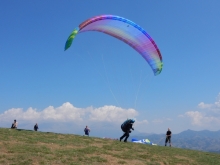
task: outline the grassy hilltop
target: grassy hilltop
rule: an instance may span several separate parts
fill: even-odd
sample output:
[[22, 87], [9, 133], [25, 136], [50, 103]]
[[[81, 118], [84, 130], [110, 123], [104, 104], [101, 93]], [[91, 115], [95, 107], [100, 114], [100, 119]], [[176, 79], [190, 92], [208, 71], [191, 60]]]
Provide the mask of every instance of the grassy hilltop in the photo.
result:
[[13, 130], [4, 128], [0, 128], [0, 165], [7, 165], [9, 164], [28, 165], [32, 164], [37, 165], [49, 165], [47, 164], [56, 165], [64, 164], [73, 165], [83, 164], [87, 165], [91, 164], [96, 165], [100, 164], [105, 165], [111, 164], [114, 165], [118, 164], [145, 165], [192, 165], [220, 165], [220, 154], [211, 153], [198, 151], [167, 147], [146, 145], [142, 144], [129, 143], [120, 142], [116, 140], [111, 140], [91, 137], [87, 137], [76, 135], [39, 132], [24, 130]]

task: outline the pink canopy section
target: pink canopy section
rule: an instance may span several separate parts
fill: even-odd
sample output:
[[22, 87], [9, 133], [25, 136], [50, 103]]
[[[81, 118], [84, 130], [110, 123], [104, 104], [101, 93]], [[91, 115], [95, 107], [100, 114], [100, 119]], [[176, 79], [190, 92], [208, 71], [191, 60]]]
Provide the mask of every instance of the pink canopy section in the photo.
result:
[[104, 33], [114, 37], [126, 43], [136, 50], [148, 63], [152, 69], [155, 75], [157, 75], [161, 73], [163, 66], [162, 57], [160, 52], [156, 44], [153, 39], [149, 36], [145, 30], [138, 25], [131, 21], [122, 17], [111, 15], [102, 15], [94, 17], [93, 17], [85, 21], [79, 25], [79, 27], [74, 30], [69, 37], [66, 43], [66, 45], [65, 49], [68, 49], [70, 46], [77, 33], [80, 33], [90, 31], [96, 31]]

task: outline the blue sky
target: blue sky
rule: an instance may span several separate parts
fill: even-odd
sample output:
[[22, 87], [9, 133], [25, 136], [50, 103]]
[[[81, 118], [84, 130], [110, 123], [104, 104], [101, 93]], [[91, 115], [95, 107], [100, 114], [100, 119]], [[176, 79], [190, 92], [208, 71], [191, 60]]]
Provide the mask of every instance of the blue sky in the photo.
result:
[[[187, 129], [200, 130], [206, 129], [218, 131], [220, 124], [220, 79], [219, 75], [220, 65], [219, 41], [220, 37], [219, 28], [220, 2], [216, 0], [210, 1], [203, 0], [199, 1], [148, 1], [144, 0], [134, 1], [88, 1], [60, 1], [56, 0], [40, 1], [10, 1], [2, 0], [0, 4], [0, 17], [1, 23], [0, 30], [0, 127], [8, 127], [15, 118], [19, 121], [19, 128], [32, 129], [34, 123], [38, 122], [41, 131], [51, 131], [81, 134], [85, 125], [89, 125], [94, 136], [121, 136], [120, 123], [128, 117], [136, 117], [135, 132], [158, 133], [164, 133], [169, 126], [175, 134]], [[155, 77], [148, 64], [136, 51], [124, 43], [108, 35], [96, 32], [86, 32], [77, 36], [70, 49], [64, 52], [64, 46], [67, 38], [74, 28], [87, 19], [100, 14], [109, 14], [121, 16], [131, 20], [144, 28], [154, 40], [161, 51], [164, 65], [162, 73]]]

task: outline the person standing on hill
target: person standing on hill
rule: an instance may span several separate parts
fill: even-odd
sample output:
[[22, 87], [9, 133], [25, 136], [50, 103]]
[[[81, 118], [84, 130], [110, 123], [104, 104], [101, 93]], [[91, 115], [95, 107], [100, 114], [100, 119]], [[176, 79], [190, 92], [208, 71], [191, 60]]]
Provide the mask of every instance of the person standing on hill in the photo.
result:
[[168, 130], [166, 134], [165, 147], [167, 144], [168, 141], [169, 143], [171, 148], [171, 137], [172, 133], [168, 127]]
[[13, 129], [17, 129], [18, 123], [15, 119], [14, 122], [12, 124], [11, 128]]
[[87, 125], [86, 128], [84, 130], [86, 136], [89, 136], [90, 130]]
[[38, 125], [37, 122], [34, 126], [34, 130], [36, 131], [40, 128], [38, 128]]
[[135, 119], [127, 119], [121, 126], [121, 128], [124, 133], [120, 138], [120, 142], [125, 136], [124, 142], [127, 142], [128, 136], [129, 138], [129, 133], [131, 133], [130, 129], [134, 130], [134, 128], [132, 127], [135, 121]]

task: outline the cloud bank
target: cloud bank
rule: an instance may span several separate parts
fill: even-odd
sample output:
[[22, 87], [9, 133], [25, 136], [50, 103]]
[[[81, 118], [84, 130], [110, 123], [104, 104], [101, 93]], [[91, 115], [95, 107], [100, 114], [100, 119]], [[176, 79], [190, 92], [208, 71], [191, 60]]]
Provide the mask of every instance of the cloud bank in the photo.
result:
[[198, 109], [200, 110], [194, 111], [189, 111], [184, 114], [185, 115], [179, 115], [182, 117], [186, 117], [190, 118], [191, 122], [192, 125], [209, 129], [213, 129], [214, 128], [219, 129], [220, 123], [220, 92], [217, 97], [215, 102], [207, 104], [208, 103], [200, 102], [198, 105]]
[[[54, 132], [64, 132], [64, 129], [66, 130], [65, 132], [70, 132], [71, 129], [77, 131], [82, 130], [85, 125], [91, 126], [97, 129], [98, 132], [104, 131], [115, 130], [121, 131], [120, 126], [123, 121], [128, 118], [135, 118], [140, 114], [134, 109], [125, 109], [116, 106], [108, 105], [102, 107], [94, 108], [95, 107], [78, 108], [73, 105], [69, 102], [67, 102], [62, 104], [62, 105], [58, 107], [50, 106], [40, 111], [31, 107], [26, 110], [22, 108], [12, 108], [0, 114], [0, 125], [4, 127], [9, 127], [15, 118], [18, 122], [18, 128], [27, 129], [32, 129], [34, 123], [40, 123], [41, 129], [43, 124], [45, 128], [39, 130], [48, 130], [52, 131], [57, 130]], [[136, 129], [139, 126], [144, 126], [148, 124], [148, 120], [139, 121], [137, 120], [135, 124]]]
[[51, 122], [49, 121], [64, 122], [78, 122], [86, 120], [87, 120], [99, 122], [105, 121], [103, 122], [121, 122], [125, 120], [127, 118], [133, 118], [137, 116], [138, 116], [138, 112], [136, 110], [132, 109], [124, 109], [119, 107], [113, 106], [105, 106], [97, 108], [90, 107], [84, 108], [80, 108], [74, 107], [71, 103], [67, 102], [56, 108], [52, 106], [50, 106], [41, 111], [36, 111], [38, 110], [31, 107], [26, 110], [26, 111], [21, 108], [13, 108], [6, 111], [2, 114], [0, 114], [0, 120], [2, 121], [6, 121], [16, 119], [22, 121], [42, 121], [47, 122], [45, 121]]

